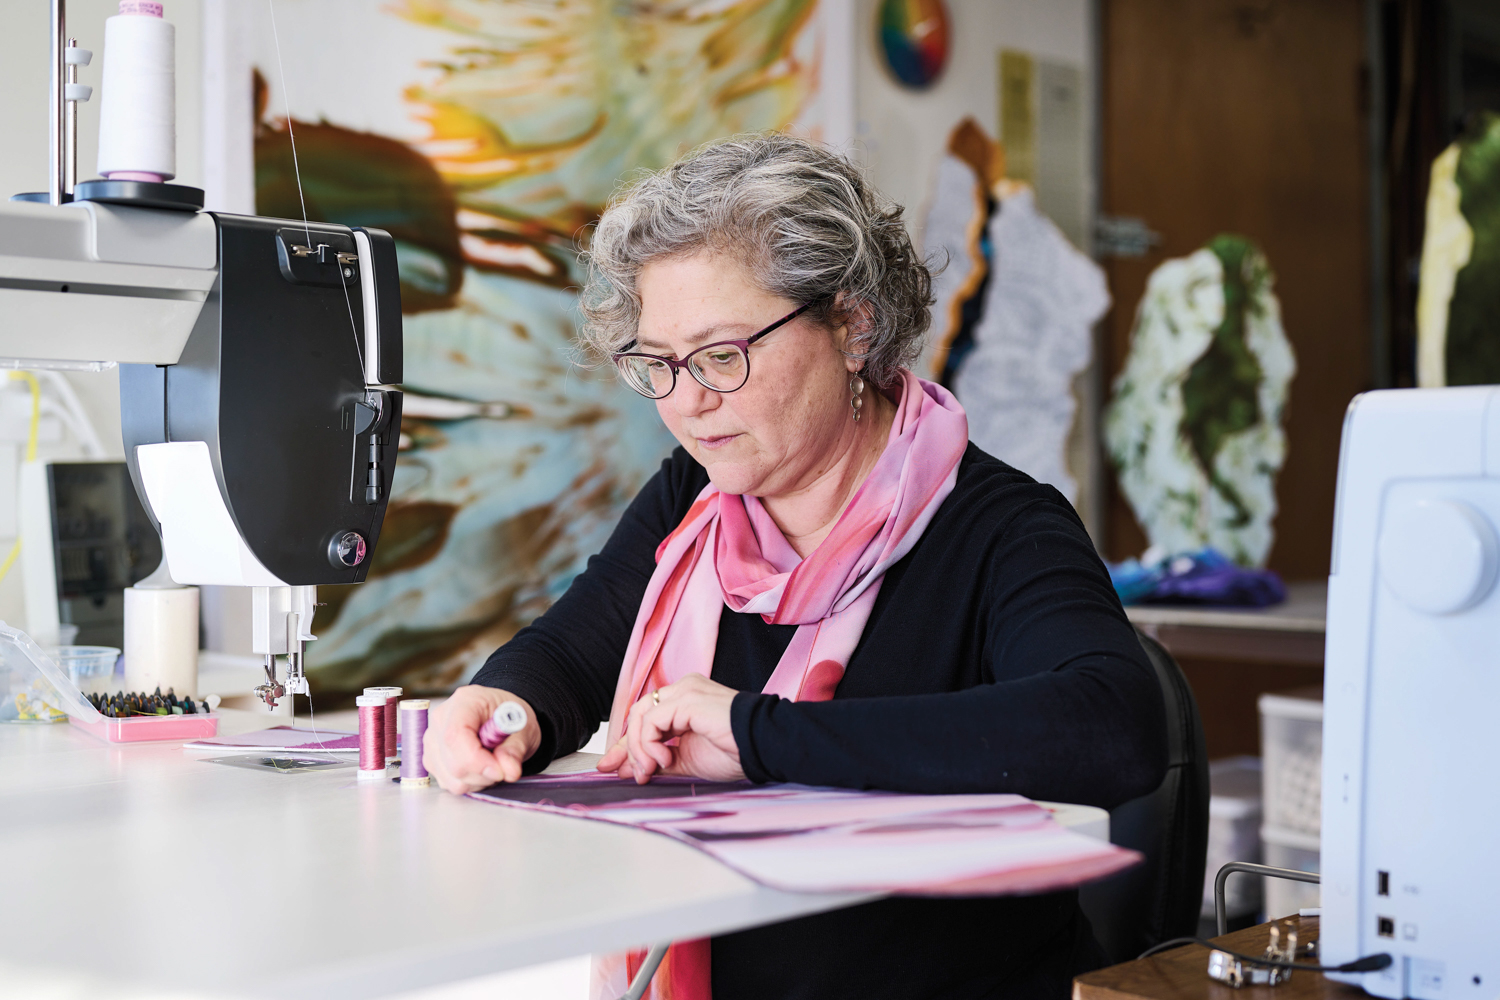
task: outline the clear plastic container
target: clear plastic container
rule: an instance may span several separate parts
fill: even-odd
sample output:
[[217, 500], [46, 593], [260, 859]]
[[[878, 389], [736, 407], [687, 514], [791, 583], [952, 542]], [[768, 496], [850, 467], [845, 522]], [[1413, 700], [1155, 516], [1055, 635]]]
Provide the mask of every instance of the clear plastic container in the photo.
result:
[[[69, 721], [90, 734], [111, 742], [195, 739], [217, 735], [218, 713], [108, 718], [92, 707], [66, 669], [23, 632], [0, 621], [0, 722]], [[73, 665], [81, 677], [111, 679], [117, 650], [107, 647], [93, 647], [93, 654], [78, 654]], [[107, 672], [99, 673], [106, 658], [109, 664]], [[91, 647], [65, 647], [77, 650]]]
[[1321, 827], [1321, 775], [1323, 707], [1321, 687], [1313, 687], [1277, 694], [1262, 694], [1259, 699], [1263, 768], [1263, 809], [1265, 825], [1317, 837]]
[[[1261, 761], [1256, 757], [1240, 756], [1209, 762], [1211, 790], [1209, 817], [1207, 859], [1201, 915], [1209, 918], [1215, 914], [1214, 887], [1215, 879], [1222, 866], [1235, 861], [1257, 863], [1261, 858], [1260, 828], [1262, 823], [1261, 788]], [[1226, 914], [1235, 917], [1258, 912], [1261, 904], [1261, 878], [1241, 874], [1232, 876], [1226, 883]]]
[[71, 682], [82, 694], [96, 694], [109, 693], [115, 689], [113, 677], [121, 652], [118, 648], [104, 646], [64, 645], [46, 651], [67, 674]]
[[[1315, 873], [1320, 871], [1320, 848], [1318, 836], [1268, 826], [1262, 827], [1261, 834], [1265, 865]], [[1268, 877], [1263, 880], [1265, 884], [1265, 916], [1267, 920], [1296, 914], [1302, 909], [1320, 906], [1320, 885]]]

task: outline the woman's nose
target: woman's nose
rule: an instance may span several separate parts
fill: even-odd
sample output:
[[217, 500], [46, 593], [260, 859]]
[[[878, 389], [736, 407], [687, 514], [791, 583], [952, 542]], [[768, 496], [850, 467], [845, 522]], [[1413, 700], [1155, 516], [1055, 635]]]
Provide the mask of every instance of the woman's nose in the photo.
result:
[[669, 399], [670, 403], [681, 417], [695, 417], [716, 408], [720, 400], [720, 394], [703, 386], [688, 372], [684, 370], [678, 373], [674, 389]]

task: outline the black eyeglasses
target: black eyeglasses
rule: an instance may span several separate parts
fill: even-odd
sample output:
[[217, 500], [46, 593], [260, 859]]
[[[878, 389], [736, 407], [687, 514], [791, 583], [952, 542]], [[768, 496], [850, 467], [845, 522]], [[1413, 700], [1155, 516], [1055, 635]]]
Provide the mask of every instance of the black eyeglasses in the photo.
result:
[[746, 339], [724, 341], [706, 345], [691, 352], [680, 361], [647, 353], [623, 352], [611, 356], [625, 383], [644, 396], [654, 399], [665, 398], [674, 390], [678, 369], [686, 368], [696, 381], [712, 391], [723, 393], [736, 391], [747, 382], [749, 374], [748, 347], [800, 315], [815, 303], [810, 301]]

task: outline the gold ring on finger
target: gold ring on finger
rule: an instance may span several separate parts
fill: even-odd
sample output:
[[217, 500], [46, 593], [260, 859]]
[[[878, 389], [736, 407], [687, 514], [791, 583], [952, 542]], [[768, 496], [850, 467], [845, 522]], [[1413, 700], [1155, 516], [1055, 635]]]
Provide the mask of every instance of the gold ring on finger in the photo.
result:
[[653, 690], [651, 695], [654, 705], [660, 705], [660, 700], [659, 689]]

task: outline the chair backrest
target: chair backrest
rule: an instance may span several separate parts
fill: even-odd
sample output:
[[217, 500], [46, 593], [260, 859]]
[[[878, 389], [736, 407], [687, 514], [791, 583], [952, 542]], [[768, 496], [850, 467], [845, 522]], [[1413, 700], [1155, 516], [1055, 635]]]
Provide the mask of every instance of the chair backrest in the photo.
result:
[[1175, 660], [1158, 642], [1138, 631], [1138, 637], [1157, 673], [1165, 703], [1169, 753], [1167, 774], [1156, 790], [1111, 810], [1111, 842], [1143, 853], [1144, 863], [1080, 890], [1080, 904], [1093, 925], [1095, 936], [1113, 962], [1128, 961], [1165, 939], [1196, 934], [1203, 897], [1210, 793], [1208, 765], [1201, 720], [1189, 683]]

